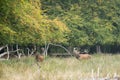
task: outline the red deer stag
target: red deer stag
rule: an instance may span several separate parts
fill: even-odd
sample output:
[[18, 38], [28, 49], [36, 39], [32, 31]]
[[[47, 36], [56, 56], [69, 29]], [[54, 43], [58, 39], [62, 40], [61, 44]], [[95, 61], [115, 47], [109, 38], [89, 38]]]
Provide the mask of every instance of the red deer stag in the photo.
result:
[[37, 62], [38, 67], [41, 68], [41, 66], [40, 62], [43, 62], [44, 60], [44, 56], [43, 55], [36, 52], [35, 53], [35, 58]]
[[35, 58], [37, 62], [43, 62], [44, 60], [44, 56], [43, 55], [36, 52], [35, 53]]
[[76, 58], [79, 59], [87, 59], [91, 58], [91, 55], [86, 53], [85, 54], [81, 54], [75, 47], [73, 50], [73, 54], [74, 53]]

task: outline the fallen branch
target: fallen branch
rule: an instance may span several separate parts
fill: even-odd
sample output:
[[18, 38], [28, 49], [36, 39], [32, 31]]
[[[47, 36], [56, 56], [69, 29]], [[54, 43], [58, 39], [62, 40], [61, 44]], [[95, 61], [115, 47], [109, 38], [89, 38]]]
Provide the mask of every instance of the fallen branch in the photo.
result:
[[[0, 53], [0, 58], [1, 58], [0, 60], [7, 60], [10, 58], [8, 56], [7, 59], [2, 59], [1, 57], [2, 57], [7, 54], [9, 55], [12, 53], [14, 53], [22, 49], [18, 49], [14, 51], [9, 51], [8, 51], [1, 54]], [[18, 58], [22, 57], [21, 56], [21, 52], [19, 55], [18, 53]], [[9, 52], [9, 54], [7, 53]]]
[[1, 47], [0, 46], [0, 51], [4, 48], [8, 46], [6, 45]]
[[9, 53], [5, 52], [1, 54], [0, 53], [0, 58], [5, 55]]
[[22, 49], [18, 49], [13, 51], [8, 51], [11, 53], [17, 52], [18, 51]]
[[63, 48], [66, 52], [72, 56], [73, 56], [64, 46], [56, 44], [50, 43], [48, 44], [51, 45], [57, 46]]
[[[0, 58], [5, 55], [8, 54], [7, 61], [9, 58], [9, 54], [8, 49], [8, 45], [6, 45], [1, 47], [0, 46], [0, 51], [6, 47], [7, 47], [7, 52], [6, 52], [2, 54], [0, 54]], [[0, 59], [1, 60], [7, 60], [5, 59]]]

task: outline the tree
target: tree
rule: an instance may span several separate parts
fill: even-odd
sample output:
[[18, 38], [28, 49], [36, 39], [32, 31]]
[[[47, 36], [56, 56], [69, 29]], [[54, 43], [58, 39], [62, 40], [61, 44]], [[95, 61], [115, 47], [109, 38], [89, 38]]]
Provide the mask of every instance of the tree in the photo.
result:
[[[47, 18], [48, 17], [42, 15], [42, 10], [40, 9], [40, 5], [41, 5], [39, 0], [34, 1], [30, 0], [26, 1], [27, 0], [21, 0], [17, 1], [1, 1], [0, 5], [1, 13], [0, 17], [1, 17], [0, 21], [2, 24], [6, 24], [8, 29], [14, 32], [14, 36], [12, 37], [13, 41], [13, 43], [18, 44], [29, 44], [29, 43], [33, 44], [37, 44], [41, 45], [44, 44], [44, 41], [49, 42], [59, 43], [64, 42], [67, 40], [66, 37], [67, 32], [69, 32], [69, 30], [65, 24], [57, 19], [51, 20]], [[7, 40], [9, 41], [8, 38]], [[1, 33], [3, 33], [2, 31]]]
[[120, 10], [119, 4], [120, 4], [119, 0], [109, 0], [105, 1], [99, 0], [68, 0], [70, 1], [66, 0], [64, 2], [60, 0], [55, 1], [49, 0], [50, 1], [46, 0], [47, 1], [42, 0], [42, 8], [45, 14], [50, 18], [54, 19], [56, 17], [60, 18], [61, 20], [62, 21], [68, 26], [71, 31], [71, 32], [69, 35], [69, 41], [70, 45], [79, 46], [90, 45], [94, 46], [93, 45], [97, 46], [104, 45], [113, 45], [115, 41], [116, 42], [118, 43], [119, 41], [119, 8]]

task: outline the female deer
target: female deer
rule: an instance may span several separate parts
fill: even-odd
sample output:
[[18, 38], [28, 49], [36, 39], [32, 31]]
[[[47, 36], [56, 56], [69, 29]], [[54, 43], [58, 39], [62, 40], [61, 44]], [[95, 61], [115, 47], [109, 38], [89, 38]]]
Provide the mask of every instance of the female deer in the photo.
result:
[[35, 54], [35, 60], [38, 62], [43, 62], [44, 60], [44, 56], [36, 51], [34, 52]]
[[79, 53], [81, 52], [79, 51], [75, 48], [73, 49], [73, 53], [74, 53], [76, 58], [79, 59], [87, 59], [91, 58], [91, 55], [87, 54], [88, 53], [83, 54]]
[[44, 58], [44, 56], [40, 54], [37, 53], [36, 56], [36, 61], [39, 62], [43, 62]]

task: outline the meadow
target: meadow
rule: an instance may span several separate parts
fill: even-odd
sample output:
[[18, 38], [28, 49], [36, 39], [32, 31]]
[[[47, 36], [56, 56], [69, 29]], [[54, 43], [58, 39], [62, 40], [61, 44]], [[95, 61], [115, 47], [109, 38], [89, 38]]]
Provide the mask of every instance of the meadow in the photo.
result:
[[19, 60], [17, 59], [13, 59], [5, 61], [0, 61], [0, 80], [91, 80], [93, 76], [94, 77], [98, 77], [102, 78], [108, 76], [111, 78], [115, 75], [114, 74], [120, 75], [120, 54], [114, 54], [116, 55], [108, 54], [93, 54], [91, 59], [85, 60], [78, 60], [74, 57], [63, 58], [61, 57], [49, 57], [45, 58], [45, 60], [41, 63], [39, 63], [41, 67], [39, 68], [34, 58], [34, 56], [28, 57], [24, 57]]

